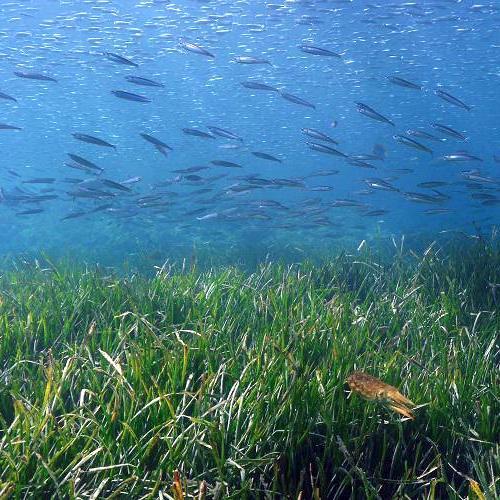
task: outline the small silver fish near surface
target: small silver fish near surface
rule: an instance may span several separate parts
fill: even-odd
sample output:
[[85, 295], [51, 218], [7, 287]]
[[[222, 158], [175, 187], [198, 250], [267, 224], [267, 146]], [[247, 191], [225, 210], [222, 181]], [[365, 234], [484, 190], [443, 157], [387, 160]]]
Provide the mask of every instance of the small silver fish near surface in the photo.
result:
[[347, 155], [336, 149], [326, 145], [326, 144], [317, 143], [313, 142], [306, 142], [309, 147], [309, 148], [315, 151], [336, 156], [347, 158]]
[[392, 83], [401, 87], [403, 87], [415, 90], [422, 90], [422, 86], [405, 79], [401, 78], [397, 76], [390, 76], [386, 78]]
[[327, 135], [318, 130], [311, 128], [302, 128], [301, 131], [306, 135], [316, 140], [320, 140], [326, 142], [332, 143], [337, 145], [339, 143]]
[[436, 89], [434, 93], [439, 97], [444, 100], [458, 107], [465, 109], [469, 112], [472, 108], [457, 98], [446, 92], [440, 89]]
[[248, 89], [253, 90], [258, 90], [275, 92], [279, 92], [280, 91], [276, 88], [267, 84], [261, 82], [253, 81], [243, 81], [245, 82], [240, 82], [242, 86]]
[[299, 97], [292, 94], [281, 91], [280, 94], [283, 98], [293, 103], [297, 104], [314, 109], [316, 109], [315, 105]]
[[408, 137], [401, 135], [394, 135], [393, 138], [399, 143], [413, 148], [430, 154], [433, 155], [433, 151], [431, 149], [415, 140], [409, 137]]
[[41, 73], [31, 72], [18, 71], [14, 71], [15, 75], [21, 78], [27, 79], [34, 80], [49, 82], [56, 82], [58, 81], [54, 78], [50, 76]]
[[153, 87], [164, 87], [164, 84], [157, 82], [153, 80], [142, 77], [127, 75], [126, 77], [125, 75], [125, 80], [131, 83], [142, 86]]
[[184, 49], [190, 52], [205, 56], [214, 59], [215, 57], [216, 56], [203, 47], [193, 42], [187, 40], [183, 38], [181, 38], [179, 42], [179, 46]]
[[328, 49], [323, 48], [307, 44], [303, 44], [299, 46], [299, 48], [302, 52], [314, 55], [324, 56], [328, 57], [341, 58], [343, 57], [339, 54]]
[[255, 65], [268, 65], [272, 66], [272, 64], [269, 60], [261, 58], [250, 56], [235, 56], [234, 61], [240, 64]]
[[432, 122], [431, 127], [438, 131], [442, 133], [458, 140], [465, 141], [467, 140], [467, 137], [463, 134], [446, 125], [438, 123], [433, 123]]
[[110, 148], [116, 149], [116, 146], [108, 142], [97, 137], [82, 133], [73, 133], [72, 136], [76, 139], [87, 143]]
[[459, 152], [447, 154], [442, 157], [442, 159], [446, 161], [463, 162], [478, 161], [482, 162], [483, 160], [480, 158], [474, 155], [468, 153], [464, 151], [459, 151]]
[[149, 103], [152, 101], [148, 97], [140, 95], [126, 91], [118, 90], [112, 90], [111, 93], [117, 97], [125, 100], [143, 103]]
[[110, 52], [105, 52], [104, 54], [109, 60], [120, 64], [129, 66], [138, 67], [138, 64], [134, 62], [129, 59], [122, 56], [118, 54]]
[[395, 126], [394, 122], [389, 119], [373, 109], [369, 106], [358, 101], [356, 104], [358, 112], [366, 116], [375, 120]]

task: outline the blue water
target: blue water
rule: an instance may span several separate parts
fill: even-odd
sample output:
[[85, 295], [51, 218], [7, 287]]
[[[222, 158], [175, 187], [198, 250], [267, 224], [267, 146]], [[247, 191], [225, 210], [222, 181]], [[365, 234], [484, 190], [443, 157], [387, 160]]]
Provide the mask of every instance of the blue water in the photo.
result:
[[[499, 132], [500, 36], [500, 4], [490, 1], [476, 4], [466, 1], [287, 1], [283, 2], [229, 1], [36, 0], [3, 2], [0, 23], [2, 71], [0, 91], [18, 100], [0, 99], [0, 122], [23, 130], [0, 130], [2, 157], [0, 172], [0, 255], [31, 254], [82, 255], [90, 260], [132, 258], [136, 255], [181, 256], [202, 247], [216, 253], [231, 249], [235, 255], [255, 247], [264, 254], [293, 249], [301, 255], [338, 245], [357, 247], [362, 240], [459, 234], [491, 233], [500, 220], [500, 145]], [[339, 143], [331, 146], [348, 156], [372, 154], [375, 144], [384, 146], [385, 159], [366, 160], [373, 168], [351, 165], [346, 158], [312, 151], [306, 142], [322, 142], [303, 135], [301, 128], [318, 129]], [[140, 176], [140, 182], [125, 184], [131, 191], [99, 186], [107, 195], [82, 198], [67, 193], [90, 191], [79, 181], [108, 179], [118, 183]], [[433, 155], [398, 143], [393, 137], [410, 129], [428, 132], [443, 141], [413, 139], [433, 150]], [[265, 83], [312, 103], [316, 109], [289, 102], [278, 93], [247, 89], [240, 84], [246, 81]], [[183, 127], [209, 131], [206, 126], [216, 126], [240, 135], [243, 141], [185, 135]], [[101, 176], [67, 167], [68, 153], [79, 155], [105, 169]], [[357, 112], [356, 102], [364, 103], [395, 123], [394, 127]], [[116, 150], [75, 140], [73, 133], [89, 134], [116, 145]], [[305, 43], [341, 54], [340, 58], [309, 54], [298, 48]], [[147, 132], [173, 149], [165, 156], [138, 134]], [[125, 81], [128, 74], [162, 82], [163, 87], [143, 87]], [[142, 103], [117, 98], [112, 90], [122, 90], [147, 97], [152, 102]], [[467, 136], [463, 142], [430, 127], [437, 121]], [[19, 78], [14, 71], [38, 73], [53, 77], [57, 82]], [[422, 85], [422, 90], [401, 87], [387, 80], [392, 75]], [[247, 65], [234, 61], [239, 55], [267, 59], [271, 64]], [[381, 179], [396, 189], [389, 191], [369, 188], [364, 179]], [[214, 58], [184, 50], [182, 40], [196, 44], [213, 54]], [[210, 167], [194, 173], [202, 178], [195, 181], [174, 171], [196, 166]], [[438, 88], [449, 93], [471, 109], [447, 102], [434, 94]], [[464, 152], [480, 159], [445, 161], [442, 156]], [[105, 55], [108, 51], [133, 61], [138, 67], [119, 64]], [[416, 202], [407, 191], [435, 197], [430, 202]], [[263, 152], [282, 160], [281, 164], [254, 156], [252, 151]], [[226, 168], [210, 163], [215, 160], [231, 161], [243, 168]], [[417, 184], [431, 181], [446, 182], [435, 191]], [[24, 181], [47, 177], [56, 179], [51, 184], [31, 184]], [[360, 206], [337, 207], [342, 199], [355, 200]], [[325, 170], [339, 170], [335, 176], [310, 176]], [[280, 186], [276, 179], [294, 180], [296, 187]], [[41, 194], [55, 199], [36, 201]]]

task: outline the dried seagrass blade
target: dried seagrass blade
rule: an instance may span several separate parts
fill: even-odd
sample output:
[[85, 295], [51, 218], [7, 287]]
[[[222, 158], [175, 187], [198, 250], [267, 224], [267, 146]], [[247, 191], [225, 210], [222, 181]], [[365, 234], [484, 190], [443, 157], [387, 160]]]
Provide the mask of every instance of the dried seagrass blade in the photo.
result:
[[185, 498], [181, 480], [179, 471], [175, 469], [173, 480], [172, 491], [174, 495], [174, 499], [177, 500], [184, 500], [184, 497]]

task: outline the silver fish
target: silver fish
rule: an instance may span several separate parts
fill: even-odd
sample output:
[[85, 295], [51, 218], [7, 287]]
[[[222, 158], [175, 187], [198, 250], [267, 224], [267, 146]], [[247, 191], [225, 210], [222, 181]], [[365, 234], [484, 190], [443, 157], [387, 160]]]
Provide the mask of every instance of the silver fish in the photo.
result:
[[218, 166], [230, 168], [242, 168], [242, 165], [236, 163], [223, 160], [215, 160], [211, 161], [211, 163], [216, 166]]
[[303, 99], [291, 94], [281, 91], [280, 94], [283, 98], [293, 103], [308, 107], [313, 109], [317, 109], [315, 105]]
[[393, 138], [399, 143], [413, 148], [430, 154], [433, 155], [433, 151], [429, 148], [422, 144], [408, 137], [407, 137], [400, 135], [394, 135]]
[[282, 160], [271, 155], [266, 153], [260, 152], [252, 152], [253, 155], [259, 158], [263, 159], [280, 163], [282, 163]]
[[438, 131], [456, 139], [463, 141], [467, 141], [467, 137], [465, 136], [461, 133], [455, 130], [448, 126], [438, 123], [433, 123], [432, 122], [431, 127]]
[[164, 87], [164, 85], [163, 84], [146, 78], [129, 75], [128, 75], [124, 78], [130, 83], [132, 83], [138, 85], [150, 87]]
[[349, 199], [338, 199], [333, 202], [331, 206], [335, 208], [340, 207], [365, 207], [367, 206], [363, 203], [355, 200]]
[[238, 56], [234, 58], [235, 63], [236, 62], [242, 64], [256, 65], [263, 64], [271, 65], [272, 67], [272, 63], [269, 60], [250, 56]]
[[226, 138], [232, 140], [243, 141], [243, 139], [239, 136], [232, 132], [215, 126], [207, 126], [211, 133], [218, 136]]
[[492, 184], [500, 184], [500, 179], [496, 179], [486, 176], [482, 175], [478, 170], [471, 170], [469, 171], [465, 171], [461, 172], [461, 174], [465, 179], [476, 182]]
[[445, 200], [440, 196], [433, 196], [423, 193], [409, 192], [405, 192], [404, 195], [408, 200], [420, 203], [440, 203]]
[[457, 98], [446, 92], [442, 90], [438, 89], [434, 91], [435, 95], [436, 95], [442, 99], [458, 107], [460, 107], [469, 111], [471, 110], [471, 107], [466, 104]]
[[424, 131], [417, 130], [413, 129], [408, 129], [407, 131], [406, 129], [406, 134], [413, 137], [417, 137], [421, 139], [441, 142], [445, 141], [445, 139], [437, 137]]
[[324, 144], [309, 142], [305, 143], [309, 146], [309, 148], [315, 151], [342, 157], [347, 158], [347, 155], [339, 151]]
[[110, 52], [104, 52], [104, 55], [110, 60], [117, 63], [130, 66], [137, 67], [139, 65], [135, 63], [129, 59], [126, 58], [117, 54]]
[[14, 74], [19, 77], [22, 78], [34, 80], [45, 81], [56, 82], [58, 81], [54, 78], [43, 74], [32, 72], [27, 72], [15, 71]]
[[389, 124], [392, 126], [395, 126], [394, 122], [379, 113], [369, 106], [363, 103], [357, 102], [357, 111], [366, 116], [378, 121]]
[[95, 170], [101, 172], [105, 171], [104, 170], [103, 168], [99, 167], [92, 162], [78, 155], [70, 153], [68, 153], [68, 156], [75, 162], [87, 168], [88, 169]]
[[114, 90], [110, 92], [115, 95], [117, 97], [126, 100], [143, 103], [150, 103], [151, 101], [150, 99], [144, 96], [132, 93], [125, 91], [118, 90]]
[[54, 183], [56, 179], [54, 178], [35, 178], [33, 179], [22, 181], [24, 184], [50, 184]]
[[215, 139], [216, 137], [213, 135], [203, 131], [195, 129], [187, 128], [183, 128], [182, 130], [186, 135], [190, 135], [198, 137], [205, 138]]
[[364, 179], [364, 181], [370, 188], [380, 190], [388, 191], [399, 192], [400, 190], [382, 179], [376, 178], [367, 178], [369, 179]]
[[363, 168], [367, 168], [376, 169], [376, 167], [375, 166], [368, 163], [359, 159], [351, 157], [347, 157], [349, 158], [346, 158], [346, 162], [351, 165]]
[[108, 187], [122, 191], [127, 192], [131, 192], [132, 190], [128, 187], [127, 186], [117, 182], [107, 179], [102, 179], [102, 184]]
[[111, 144], [108, 142], [93, 136], [81, 133], [73, 133], [72, 135], [75, 139], [88, 143], [101, 146], [108, 147], [115, 149], [116, 149], [116, 146]]
[[15, 216], [22, 216], [36, 214], [44, 212], [44, 209], [40, 208], [36, 208], [34, 209], [30, 209], [19, 212], [16, 212]]
[[442, 159], [446, 161], [458, 161], [462, 162], [473, 161], [483, 161], [482, 159], [476, 156], [470, 154], [464, 151], [460, 151], [455, 153], [449, 154], [443, 156]]
[[299, 45], [299, 49], [303, 52], [314, 55], [324, 56], [331, 57], [339, 58], [343, 57], [341, 55], [330, 50], [311, 45], [305, 44]]
[[431, 208], [433, 209], [428, 209], [424, 211], [424, 214], [429, 215], [438, 215], [448, 213], [452, 212], [450, 211], [452, 210], [445, 208]]
[[244, 82], [240, 82], [240, 84], [244, 87], [248, 89], [255, 90], [259, 90], [276, 92], [280, 91], [278, 89], [269, 85], [260, 82], [250, 81], [246, 81]]
[[135, 176], [137, 177], [133, 177], [120, 182], [120, 184], [124, 185], [128, 185], [137, 183], [141, 181], [142, 179], [141, 177]]
[[215, 56], [210, 52], [201, 46], [189, 41], [185, 40], [186, 39], [181, 39], [179, 43], [180, 46], [186, 50], [190, 52], [205, 56], [211, 58], [215, 58]]
[[392, 83], [399, 86], [416, 90], [421, 90], [422, 86], [420, 85], [396, 76], [390, 76], [386, 78]]
[[140, 135], [143, 139], [157, 147], [167, 150], [172, 151], [172, 148], [162, 141], [148, 134], [144, 133], [140, 133]]
[[302, 128], [301, 131], [306, 135], [314, 139], [336, 144], [337, 146], [338, 142], [332, 139], [332, 138], [325, 134], [315, 129], [309, 128]]
[[60, 220], [62, 221], [77, 218], [87, 215], [87, 212], [81, 211], [77, 212], [72, 212], [67, 215]]

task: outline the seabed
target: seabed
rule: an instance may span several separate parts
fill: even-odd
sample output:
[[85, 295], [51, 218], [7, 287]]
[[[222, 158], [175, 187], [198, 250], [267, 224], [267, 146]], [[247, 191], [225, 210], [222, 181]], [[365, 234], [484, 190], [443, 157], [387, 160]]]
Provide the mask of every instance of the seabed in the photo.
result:
[[[0, 351], [2, 382], [0, 389], [0, 498], [288, 498], [293, 499], [390, 498], [498, 498], [500, 467], [499, 442], [499, 351], [500, 249], [496, 240], [474, 239], [464, 244], [463, 239], [412, 251], [401, 243], [388, 251], [374, 251], [367, 243], [318, 262], [291, 263], [264, 261], [251, 270], [235, 265], [203, 266], [196, 258], [154, 266], [146, 258], [147, 273], [78, 263], [69, 259], [52, 260], [47, 256], [4, 263], [0, 284]], [[350, 375], [360, 371], [388, 384], [414, 403], [410, 416], [394, 411], [378, 397], [365, 399], [345, 382]]]

